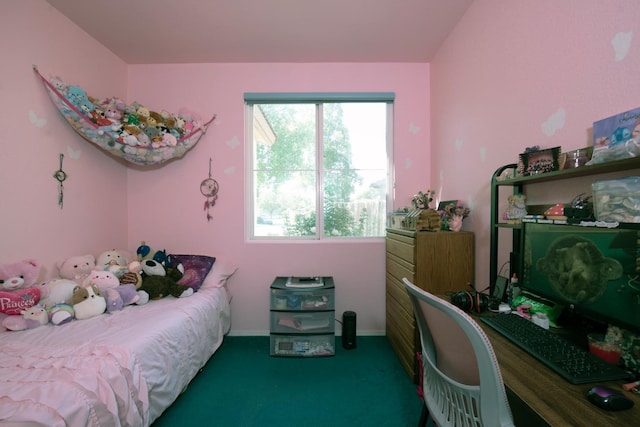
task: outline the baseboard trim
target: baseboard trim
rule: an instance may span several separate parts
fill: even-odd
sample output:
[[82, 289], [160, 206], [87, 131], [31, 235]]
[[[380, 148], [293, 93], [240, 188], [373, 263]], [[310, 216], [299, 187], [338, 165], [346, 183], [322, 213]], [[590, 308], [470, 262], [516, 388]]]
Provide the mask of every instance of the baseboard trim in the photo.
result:
[[[243, 331], [231, 330], [226, 336], [269, 336], [269, 331]], [[358, 336], [384, 336], [386, 335], [385, 331], [375, 331], [377, 330], [369, 331], [364, 331], [358, 330], [356, 334]], [[341, 332], [336, 331], [336, 336], [342, 336]]]

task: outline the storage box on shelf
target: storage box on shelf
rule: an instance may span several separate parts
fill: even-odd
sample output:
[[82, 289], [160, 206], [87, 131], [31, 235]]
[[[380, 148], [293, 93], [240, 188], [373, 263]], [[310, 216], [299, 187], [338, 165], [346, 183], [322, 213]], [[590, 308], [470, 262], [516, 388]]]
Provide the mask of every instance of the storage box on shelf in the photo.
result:
[[631, 176], [618, 179], [610, 180], [598, 180], [592, 184], [595, 213], [596, 219], [600, 221], [615, 222], [640, 223], [640, 177], [636, 176]]
[[287, 286], [288, 277], [276, 277], [271, 286], [270, 309], [270, 356], [308, 357], [331, 356], [335, 354], [335, 289], [333, 277], [321, 277], [322, 286], [296, 287]]

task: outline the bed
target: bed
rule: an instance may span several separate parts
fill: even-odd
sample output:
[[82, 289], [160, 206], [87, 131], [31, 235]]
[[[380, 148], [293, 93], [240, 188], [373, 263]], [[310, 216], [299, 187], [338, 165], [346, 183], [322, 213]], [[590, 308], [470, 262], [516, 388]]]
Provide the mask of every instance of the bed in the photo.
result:
[[132, 305], [118, 311], [57, 326], [50, 324], [33, 329], [16, 332], [0, 332], [0, 422], [48, 426], [80, 425], [85, 426], [149, 426], [174, 401], [218, 348], [230, 327], [230, 297], [226, 280], [236, 269], [217, 261], [200, 288], [192, 296], [181, 298], [168, 297], [138, 306]]

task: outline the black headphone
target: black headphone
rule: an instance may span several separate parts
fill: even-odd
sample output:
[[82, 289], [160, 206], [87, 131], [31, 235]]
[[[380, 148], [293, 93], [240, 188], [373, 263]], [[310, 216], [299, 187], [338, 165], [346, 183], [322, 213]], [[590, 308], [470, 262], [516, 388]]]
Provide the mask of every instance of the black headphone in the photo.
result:
[[466, 312], [474, 312], [481, 313], [488, 309], [490, 301], [490, 297], [483, 293], [473, 290], [475, 291], [460, 291], [451, 295], [451, 303]]

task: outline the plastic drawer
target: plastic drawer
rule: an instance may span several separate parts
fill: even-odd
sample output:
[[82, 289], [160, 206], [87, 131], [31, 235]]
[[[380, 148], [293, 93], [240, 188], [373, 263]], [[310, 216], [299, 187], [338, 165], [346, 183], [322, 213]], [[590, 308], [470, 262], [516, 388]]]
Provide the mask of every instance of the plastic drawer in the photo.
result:
[[295, 311], [271, 311], [271, 325], [270, 330], [274, 333], [334, 333], [335, 327], [334, 311], [309, 312]]
[[284, 289], [271, 289], [271, 310], [333, 310], [335, 305], [334, 298], [334, 288], [329, 289], [300, 290]]
[[270, 356], [301, 357], [310, 357], [333, 356], [335, 353], [335, 337], [332, 333], [331, 335], [270, 335]]

